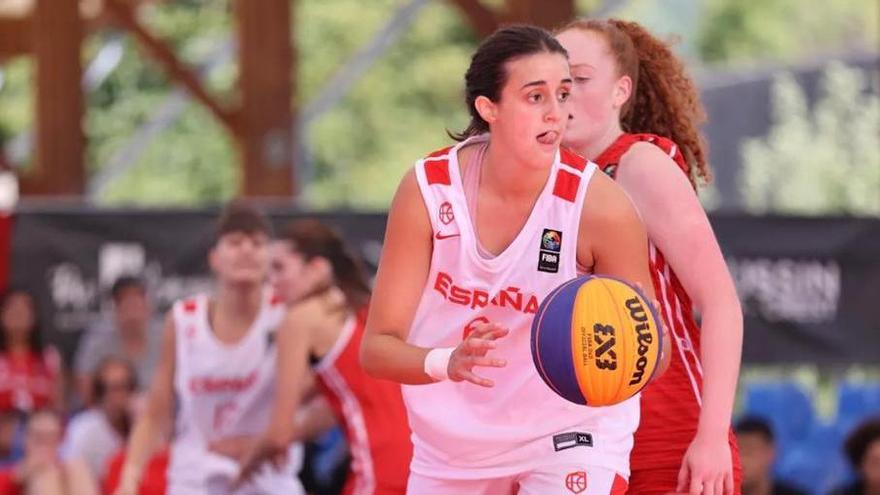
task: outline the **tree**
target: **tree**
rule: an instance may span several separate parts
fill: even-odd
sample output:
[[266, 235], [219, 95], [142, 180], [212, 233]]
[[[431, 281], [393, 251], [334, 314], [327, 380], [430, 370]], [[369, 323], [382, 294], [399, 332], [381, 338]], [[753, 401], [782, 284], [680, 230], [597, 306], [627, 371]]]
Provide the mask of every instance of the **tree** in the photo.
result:
[[767, 137], [747, 140], [742, 147], [744, 167], [741, 180], [741, 189], [748, 209], [755, 213], [772, 212], [809, 215], [828, 214], [847, 214], [880, 216], [880, 155], [877, 151], [877, 140], [880, 135], [880, 99], [876, 92], [868, 92], [869, 81], [863, 72], [835, 63], [828, 66], [823, 76], [822, 95], [811, 112], [803, 92], [789, 73], [779, 76], [773, 86], [773, 126]]
[[705, 0], [702, 4], [704, 22], [699, 27], [697, 45], [701, 60], [711, 63], [746, 63], [757, 60], [790, 61], [809, 57], [817, 53], [826, 53], [856, 48], [875, 49], [880, 39], [880, 4], [874, 0], [837, 0], [833, 2], [804, 2], [800, 0], [765, 0], [758, 2], [746, 2], [739, 0]]

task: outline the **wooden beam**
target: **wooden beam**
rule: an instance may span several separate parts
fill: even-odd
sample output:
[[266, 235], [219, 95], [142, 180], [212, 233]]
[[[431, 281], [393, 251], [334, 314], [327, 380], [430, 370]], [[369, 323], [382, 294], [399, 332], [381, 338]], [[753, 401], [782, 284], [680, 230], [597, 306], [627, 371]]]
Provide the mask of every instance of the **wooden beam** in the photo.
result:
[[0, 17], [0, 59], [8, 58], [27, 54], [31, 48], [31, 41], [32, 29], [30, 17]]
[[23, 194], [70, 195], [77, 196], [83, 194], [85, 181], [84, 156], [84, 137], [81, 125], [83, 110], [83, 97], [80, 84], [82, 73], [80, 48], [82, 40], [82, 29], [77, 0], [37, 0], [32, 17], [32, 43], [36, 64], [36, 164], [22, 182]]
[[540, 26], [551, 30], [559, 28], [575, 18], [575, 0], [555, 0], [551, 1], [541, 0], [506, 0], [507, 9], [503, 21], [507, 23], [525, 23]]
[[460, 9], [471, 26], [480, 38], [486, 37], [493, 32], [500, 26], [499, 15], [495, 12], [484, 5], [478, 0], [450, 0], [451, 3], [455, 5]]
[[235, 0], [239, 37], [239, 54], [241, 107], [240, 148], [244, 164], [242, 190], [245, 196], [254, 197], [290, 199], [296, 189], [294, 184], [292, 107], [294, 54], [291, 46], [291, 0]]
[[166, 72], [170, 78], [184, 86], [195, 99], [207, 107], [227, 129], [233, 136], [237, 131], [236, 114], [225, 108], [205, 90], [196, 74], [183, 63], [178, 58], [165, 42], [152, 34], [137, 20], [133, 8], [129, 3], [119, 0], [106, 0], [105, 7], [120, 25], [130, 31], [136, 38], [147, 53], [153, 57]]

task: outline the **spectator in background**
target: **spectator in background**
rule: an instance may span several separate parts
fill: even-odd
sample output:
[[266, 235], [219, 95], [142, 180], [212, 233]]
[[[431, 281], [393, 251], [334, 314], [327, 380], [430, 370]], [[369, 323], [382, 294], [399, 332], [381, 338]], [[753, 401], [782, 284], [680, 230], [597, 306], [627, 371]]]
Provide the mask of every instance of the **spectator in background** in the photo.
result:
[[94, 477], [99, 480], [104, 480], [109, 461], [123, 447], [133, 421], [134, 394], [137, 389], [136, 373], [130, 362], [112, 356], [104, 359], [100, 364], [93, 378], [91, 395], [94, 400], [95, 405], [75, 416], [68, 425], [64, 449], [66, 455], [85, 460]]
[[0, 494], [7, 495], [33, 494], [46, 495], [98, 495], [97, 485], [82, 460], [63, 461], [58, 454], [62, 433], [62, 427], [60, 417], [50, 410], [42, 410], [31, 414], [26, 427], [24, 459], [13, 467], [0, 472]]
[[61, 355], [52, 347], [44, 344], [39, 326], [36, 300], [30, 293], [21, 289], [10, 289], [0, 300], [0, 413], [16, 410], [26, 412], [48, 407], [60, 410], [61, 406], [63, 380], [61, 376]]
[[773, 479], [772, 470], [776, 454], [774, 436], [769, 424], [763, 418], [753, 417], [745, 417], [736, 424], [735, 428], [743, 474], [742, 495], [807, 495], [802, 491]]
[[100, 362], [108, 356], [114, 356], [125, 359], [134, 365], [139, 383], [147, 383], [151, 377], [157, 361], [161, 339], [161, 322], [154, 319], [145, 284], [138, 277], [124, 276], [116, 280], [111, 289], [113, 312], [111, 316], [102, 320], [95, 326], [89, 329], [77, 351], [74, 366], [78, 391], [86, 405], [91, 405], [92, 378]]
[[833, 491], [833, 495], [880, 495], [880, 417], [875, 417], [865, 421], [855, 428], [848, 436], [844, 444], [844, 450], [853, 468], [857, 474], [857, 479], [850, 484]]
[[21, 439], [22, 435], [21, 421], [19, 419], [19, 413], [15, 411], [8, 411], [4, 412], [0, 412], [0, 470], [19, 461], [22, 455], [22, 443]]

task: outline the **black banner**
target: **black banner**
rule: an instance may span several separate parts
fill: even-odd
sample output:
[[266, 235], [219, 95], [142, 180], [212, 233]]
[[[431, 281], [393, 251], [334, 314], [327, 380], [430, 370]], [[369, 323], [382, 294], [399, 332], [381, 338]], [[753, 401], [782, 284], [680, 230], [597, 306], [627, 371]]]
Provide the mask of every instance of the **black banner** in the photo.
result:
[[[814, 363], [818, 364], [880, 363], [880, 220], [876, 219], [718, 216], [711, 219], [738, 288], [746, 316], [745, 361], [756, 363]], [[205, 255], [213, 240], [214, 210], [31, 210], [18, 211], [14, 226], [11, 265], [11, 283], [34, 291], [42, 304], [41, 317], [50, 340], [58, 344], [68, 357], [74, 351], [78, 334], [106, 308], [108, 288], [120, 274], [143, 274], [157, 308], [162, 311], [174, 300], [211, 287]], [[356, 246], [372, 268], [378, 262], [386, 215], [340, 212], [315, 215], [335, 226]], [[270, 212], [276, 227], [301, 214], [288, 210]]]

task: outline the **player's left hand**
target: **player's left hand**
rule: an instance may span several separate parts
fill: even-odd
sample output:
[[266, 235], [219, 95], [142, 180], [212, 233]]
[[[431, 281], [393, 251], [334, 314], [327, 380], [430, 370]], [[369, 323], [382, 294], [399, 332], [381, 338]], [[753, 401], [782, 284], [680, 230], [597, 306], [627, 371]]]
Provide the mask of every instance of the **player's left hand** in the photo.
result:
[[698, 433], [690, 445], [683, 459], [683, 463], [679, 472], [676, 492], [691, 495], [732, 495], [734, 491], [732, 460], [727, 431], [722, 434], [706, 435]]

